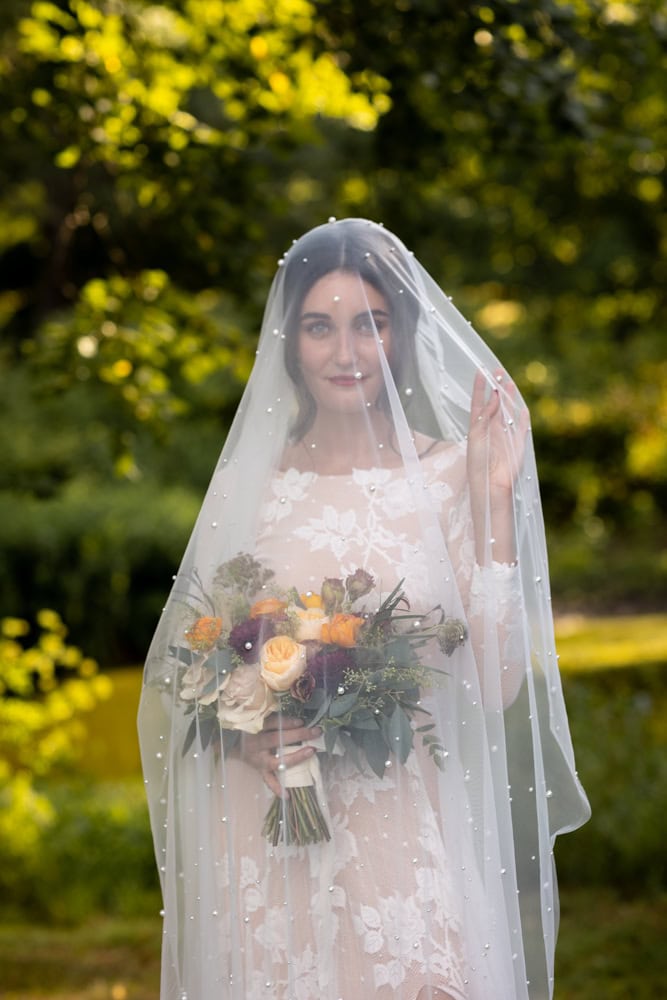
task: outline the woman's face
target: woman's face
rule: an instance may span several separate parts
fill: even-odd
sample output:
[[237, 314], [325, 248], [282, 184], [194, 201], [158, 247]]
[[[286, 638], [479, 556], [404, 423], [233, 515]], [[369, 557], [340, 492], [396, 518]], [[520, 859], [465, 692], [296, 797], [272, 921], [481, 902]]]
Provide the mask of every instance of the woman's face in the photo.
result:
[[[382, 348], [388, 358], [391, 350], [391, 331], [388, 305], [383, 295], [372, 285], [362, 281], [357, 274], [336, 270], [319, 279], [311, 288], [304, 300], [299, 318], [298, 349], [301, 372], [306, 385], [320, 410], [348, 413], [355, 412], [367, 404], [375, 404], [384, 385], [379, 352]], [[378, 345], [378, 336], [383, 346]]]

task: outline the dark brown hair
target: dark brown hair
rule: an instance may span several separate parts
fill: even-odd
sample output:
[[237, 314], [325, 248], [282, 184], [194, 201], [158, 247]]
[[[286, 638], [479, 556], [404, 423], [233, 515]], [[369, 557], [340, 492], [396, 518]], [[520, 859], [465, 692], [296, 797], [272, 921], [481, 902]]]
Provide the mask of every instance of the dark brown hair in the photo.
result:
[[[409, 286], [409, 272], [404, 251], [389, 234], [380, 227], [364, 220], [350, 219], [324, 225], [312, 230], [295, 243], [286, 255], [283, 291], [285, 306], [285, 367], [296, 389], [300, 409], [290, 435], [297, 442], [308, 432], [316, 413], [316, 403], [305, 384], [300, 369], [298, 331], [303, 302], [313, 285], [328, 273], [339, 270], [357, 275], [381, 294], [387, 303], [392, 333], [392, 349], [388, 358], [391, 371], [398, 391], [407, 385], [414, 386], [417, 376], [415, 336], [420, 306]], [[388, 411], [388, 399], [384, 390], [375, 405]]]

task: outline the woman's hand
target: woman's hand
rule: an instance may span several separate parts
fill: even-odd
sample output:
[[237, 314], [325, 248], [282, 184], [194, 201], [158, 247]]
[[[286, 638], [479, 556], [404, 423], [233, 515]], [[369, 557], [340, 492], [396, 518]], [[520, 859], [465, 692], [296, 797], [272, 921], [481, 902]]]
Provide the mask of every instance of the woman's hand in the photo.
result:
[[467, 471], [475, 535], [477, 559], [481, 565], [489, 561], [484, 541], [487, 530], [487, 512], [490, 519], [492, 558], [500, 562], [512, 562], [515, 558], [513, 522], [513, 487], [523, 463], [529, 420], [528, 411], [523, 404], [517, 407], [518, 393], [514, 384], [502, 370], [493, 373], [497, 384], [486, 399], [488, 378], [481, 370], [477, 372], [473, 386], [467, 449]]
[[283, 798], [290, 794], [283, 787], [278, 776], [278, 772], [306, 760], [316, 752], [314, 748], [306, 746], [292, 751], [283, 757], [280, 749], [320, 736], [322, 731], [320, 727], [304, 727], [301, 719], [290, 717], [284, 717], [278, 713], [272, 713], [265, 721], [262, 731], [256, 734], [242, 733], [240, 745], [240, 756], [260, 772], [265, 783], [276, 796]]

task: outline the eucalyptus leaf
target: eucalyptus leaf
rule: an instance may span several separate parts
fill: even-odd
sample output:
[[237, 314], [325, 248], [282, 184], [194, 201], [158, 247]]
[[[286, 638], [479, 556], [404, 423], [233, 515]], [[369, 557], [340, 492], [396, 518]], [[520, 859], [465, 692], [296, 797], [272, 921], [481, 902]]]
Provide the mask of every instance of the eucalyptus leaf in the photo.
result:
[[316, 725], [327, 713], [331, 700], [330, 696], [325, 696], [318, 710], [313, 717], [310, 722], [310, 726]]
[[178, 646], [169, 646], [169, 652], [171, 656], [175, 656], [178, 660], [187, 666], [191, 666], [194, 661], [194, 652], [186, 647]]
[[378, 777], [383, 778], [389, 753], [387, 745], [380, 731], [364, 731], [363, 737], [362, 746], [369, 764], [371, 768]]
[[412, 749], [413, 743], [413, 733], [409, 718], [398, 704], [394, 710], [388, 724], [388, 729], [390, 738], [389, 744], [399, 759], [401, 763], [405, 763]]
[[340, 728], [338, 734], [341, 744], [346, 754], [349, 754], [354, 764], [359, 771], [363, 771], [362, 761], [359, 752], [360, 743], [344, 729]]
[[354, 691], [335, 698], [331, 702], [328, 713], [329, 717], [336, 718], [343, 716], [352, 709], [358, 700], [358, 692]]
[[195, 739], [197, 731], [197, 718], [195, 715], [189, 725], [184, 742], [182, 752], [183, 758], [187, 754]]

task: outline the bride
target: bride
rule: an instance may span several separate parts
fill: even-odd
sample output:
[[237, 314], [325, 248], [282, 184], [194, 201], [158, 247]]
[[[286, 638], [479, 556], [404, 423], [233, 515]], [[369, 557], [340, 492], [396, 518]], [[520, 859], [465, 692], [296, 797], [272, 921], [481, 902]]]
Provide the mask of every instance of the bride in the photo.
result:
[[376, 224], [353, 219], [322, 225], [295, 242], [281, 263], [268, 300], [256, 362], [149, 653], [139, 719], [142, 756], [164, 902], [162, 998], [277, 1000], [512, 1000], [551, 997], [558, 910], [553, 859], [554, 836], [584, 823], [589, 809], [575, 771], [553, 640], [542, 517], [526, 408], [497, 360], [398, 239]]

